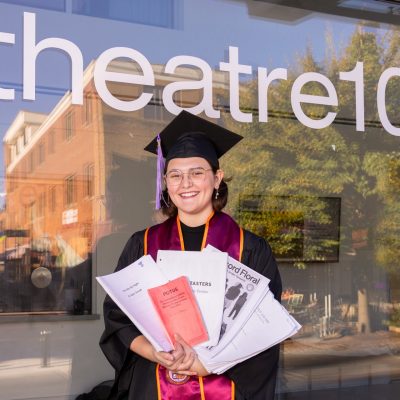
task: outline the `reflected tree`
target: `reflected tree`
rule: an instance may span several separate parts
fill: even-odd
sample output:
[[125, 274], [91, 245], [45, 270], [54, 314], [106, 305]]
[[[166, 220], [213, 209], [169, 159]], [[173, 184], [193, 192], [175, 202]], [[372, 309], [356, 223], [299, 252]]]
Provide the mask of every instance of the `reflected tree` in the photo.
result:
[[[360, 332], [369, 332], [371, 328], [368, 309], [368, 287], [370, 283], [370, 272], [376, 266], [381, 266], [391, 273], [398, 271], [398, 261], [400, 254], [400, 215], [399, 188], [400, 182], [399, 139], [384, 131], [379, 121], [376, 102], [377, 86], [381, 73], [387, 68], [399, 64], [400, 52], [400, 34], [396, 30], [381, 38], [375, 31], [359, 25], [344, 48], [337, 56], [327, 40], [330, 53], [323, 62], [316, 62], [310, 46], [288, 72], [288, 79], [275, 81], [268, 90], [269, 117], [267, 123], [258, 123], [256, 115], [254, 124], [238, 124], [227, 117], [225, 124], [246, 137], [236, 149], [225, 156], [226, 173], [235, 179], [230, 195], [230, 211], [247, 228], [258, 233], [272, 241], [275, 254], [291, 253], [301, 237], [301, 219], [305, 214], [322, 226], [331, 224], [332, 220], [321, 198], [329, 196], [342, 198], [340, 248], [342, 253], [352, 257], [352, 273], [358, 296], [358, 328]], [[338, 112], [335, 122], [328, 127], [320, 130], [308, 128], [297, 121], [293, 114], [290, 101], [292, 84], [298, 75], [305, 72], [320, 72], [329, 77], [337, 90], [339, 103], [338, 108], [302, 103], [303, 110], [309, 118], [320, 119], [329, 111]], [[363, 62], [364, 82], [365, 131], [357, 131], [355, 124], [356, 117], [355, 88], [354, 82], [339, 80], [339, 71], [352, 71], [359, 61]], [[399, 91], [400, 79], [394, 78], [388, 82], [386, 94], [387, 113], [390, 120], [395, 123], [400, 105]], [[258, 81], [248, 81], [241, 95], [241, 108], [255, 111], [258, 106]], [[315, 260], [338, 244], [334, 240], [319, 241], [317, 246], [308, 248], [308, 259]], [[288, 213], [284, 222], [280, 213], [271, 213], [275, 199], [285, 195], [291, 199], [285, 206]], [[253, 212], [243, 212], [242, 199], [253, 195], [260, 196], [257, 207], [258, 216]], [[302, 93], [327, 96], [326, 89], [317, 82], [309, 82], [302, 88]], [[294, 258], [294, 267], [307, 268], [307, 262], [302, 257]], [[276, 235], [281, 235], [280, 240], [276, 240]]]

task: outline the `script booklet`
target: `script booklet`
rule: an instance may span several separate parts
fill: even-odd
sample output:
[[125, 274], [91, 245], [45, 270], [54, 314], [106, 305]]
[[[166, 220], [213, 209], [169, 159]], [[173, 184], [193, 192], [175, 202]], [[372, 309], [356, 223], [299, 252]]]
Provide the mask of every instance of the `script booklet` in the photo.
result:
[[159, 250], [157, 254], [157, 264], [166, 277], [171, 280], [183, 276], [187, 277], [200, 309], [210, 339], [201, 346], [214, 346], [218, 343], [220, 335], [223, 312], [227, 270], [227, 264], [228, 254], [223, 252], [179, 251], [163, 250]]
[[[224, 349], [224, 347], [230, 343], [246, 322], [269, 290], [269, 279], [231, 257], [228, 255], [227, 274], [226, 279], [223, 316], [220, 335], [219, 342], [215, 347], [209, 348], [210, 356], [214, 356]], [[202, 252], [221, 252], [209, 244]]]
[[135, 325], [154, 347], [158, 351], [164, 351], [168, 352], [173, 350], [173, 341], [171, 341], [155, 310], [147, 290], [153, 287], [162, 285], [169, 282], [159, 269], [151, 256], [147, 255], [142, 257], [135, 262], [124, 268], [114, 273], [96, 278], [99, 283], [113, 300]]
[[148, 292], [155, 308], [169, 336], [171, 342], [174, 342], [174, 334], [178, 332], [189, 345], [194, 346], [204, 342], [208, 340], [208, 335], [201, 314], [200, 310], [188, 281], [187, 278], [182, 276], [163, 285], [149, 289]]
[[223, 350], [213, 357], [211, 357], [207, 349], [199, 348], [197, 352], [205, 368], [210, 372], [220, 374], [235, 365], [281, 342], [297, 333], [301, 327], [298, 323], [274, 297], [271, 291], [269, 291], [242, 328], [231, 341]]

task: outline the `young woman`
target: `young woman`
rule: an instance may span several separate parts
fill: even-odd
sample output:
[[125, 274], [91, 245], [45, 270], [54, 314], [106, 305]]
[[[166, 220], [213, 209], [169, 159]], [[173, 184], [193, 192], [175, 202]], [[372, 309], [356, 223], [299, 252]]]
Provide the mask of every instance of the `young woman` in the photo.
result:
[[[119, 259], [117, 270], [127, 266], [145, 254], [150, 254], [156, 259], [157, 250], [200, 250], [209, 243], [270, 279], [270, 289], [278, 300], [281, 295], [281, 280], [271, 249], [265, 240], [239, 227], [233, 219], [221, 211], [227, 202], [228, 190], [223, 171], [219, 167], [218, 158], [233, 146], [241, 137], [207, 121], [183, 111], [164, 130], [145, 150], [160, 153], [160, 146], [166, 156], [164, 180], [166, 186], [161, 201], [161, 209], [169, 218], [163, 223], [133, 234], [126, 245]], [[100, 346], [117, 373], [110, 399], [147, 400], [163, 399], [204, 400], [244, 400], [273, 399], [274, 395], [279, 353], [279, 345], [233, 367], [222, 375], [209, 374], [197, 357], [195, 352], [177, 333], [175, 349], [172, 353], [156, 352], [153, 347], [108, 296], [104, 304], [105, 331], [101, 337]]]

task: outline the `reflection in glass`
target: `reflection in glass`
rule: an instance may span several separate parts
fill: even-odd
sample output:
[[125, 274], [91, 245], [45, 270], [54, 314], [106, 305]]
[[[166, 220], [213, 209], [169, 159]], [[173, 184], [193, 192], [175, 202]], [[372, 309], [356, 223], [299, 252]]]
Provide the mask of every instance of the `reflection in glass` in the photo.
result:
[[[116, 243], [127, 238], [135, 226], [142, 228], [151, 220], [152, 210], [154, 166], [152, 161], [142, 154], [142, 149], [154, 132], [160, 129], [166, 118], [171, 118], [170, 113], [165, 113], [159, 118], [161, 106], [157, 101], [141, 111], [141, 115], [130, 113], [121, 113], [103, 104], [93, 89], [93, 63], [86, 70], [87, 83], [82, 107], [72, 105], [69, 93], [59, 102], [49, 115], [20, 111], [4, 137], [7, 200], [1, 213], [2, 233], [2, 245], [1, 254], [3, 262], [1, 273], [0, 312], [4, 314], [50, 312], [78, 314], [87, 314], [92, 312], [93, 253], [114, 255]], [[139, 87], [127, 94], [125, 84], [113, 84], [111, 90], [116, 97], [138, 97], [143, 89]], [[110, 67], [117, 71], [121, 68], [124, 72], [132, 66], [125, 62], [116, 62]], [[149, 121], [149, 110], [157, 108], [154, 114], [155, 118]], [[98, 270], [106, 260], [97, 256]], [[115, 266], [116, 260], [111, 264], [103, 266], [110, 272]], [[166, 84], [159, 79], [159, 88]]]
[[339, 262], [340, 198], [325, 198], [293, 196], [266, 196], [246, 195], [239, 198], [239, 213], [241, 226], [265, 238], [270, 244], [276, 259], [280, 261], [309, 262]]
[[[309, 47], [288, 70], [288, 79], [272, 81], [268, 89], [268, 122], [258, 123], [259, 83], [255, 77], [240, 81], [240, 105], [242, 110], [253, 113], [253, 123], [238, 124], [229, 115], [229, 85], [226, 74], [213, 70], [214, 107], [222, 112], [219, 122], [244, 135], [245, 139], [222, 161], [227, 173], [231, 176], [229, 210], [244, 226], [269, 240], [278, 260], [284, 283], [283, 303], [303, 325], [301, 333], [282, 347], [282, 371], [277, 391], [295, 399], [300, 391], [306, 397], [314, 390], [330, 388], [339, 390], [353, 386], [370, 386], [380, 383], [388, 384], [400, 378], [398, 355], [400, 350], [399, 207], [400, 168], [397, 138], [382, 129], [376, 109], [376, 86], [383, 69], [399, 65], [400, 37], [397, 31], [386, 30], [384, 39], [376, 29], [359, 25], [339, 53], [327, 37], [326, 58], [318, 61]], [[107, 86], [115, 97], [125, 100], [136, 98], [143, 92], [153, 90], [153, 98], [146, 107], [133, 113], [119, 112], [102, 103], [93, 87], [91, 64], [85, 73], [84, 105], [72, 107], [68, 93], [47, 115], [21, 111], [9, 128], [3, 140], [5, 152], [6, 202], [0, 212], [0, 310], [1, 314], [50, 312], [81, 314], [92, 313], [92, 275], [112, 272], [123, 244], [132, 232], [145, 227], [153, 220], [154, 162], [142, 150], [152, 137], [163, 128], [171, 116], [162, 103], [162, 91], [172, 77], [163, 75], [163, 65], [153, 65], [157, 82], [153, 89], [111, 82]], [[301, 104], [309, 118], [320, 119], [329, 111], [338, 112], [335, 122], [326, 129], [308, 129], [296, 120], [290, 101], [293, 82], [302, 72], [321, 72], [331, 80], [338, 94], [339, 107]], [[339, 71], [351, 71], [359, 60], [364, 63], [365, 132], [356, 130], [356, 109], [353, 83], [338, 79]], [[74, 13], [118, 19], [127, 2], [108, 2], [93, 12], [75, 2]], [[399, 78], [389, 80], [386, 93], [388, 119], [398, 126]], [[186, 108], [200, 103], [202, 91], [180, 91], [174, 98], [175, 103]], [[164, 2], [169, 9], [162, 19], [143, 19], [144, 23], [175, 27], [171, 14], [177, 2]], [[201, 80], [201, 70], [181, 68], [178, 72], [181, 79]], [[314, 81], [302, 88], [304, 93], [326, 96], [325, 89]], [[115, 62], [110, 67], [116, 72], [136, 71], [127, 63]], [[292, 34], [303, 29], [301, 21], [296, 20], [296, 26], [284, 25], [282, 32]], [[257, 20], [255, 32], [265, 21]], [[132, 14], [126, 13], [126, 19], [132, 22]], [[196, 47], [190, 54], [197, 55]]]
[[89, 16], [111, 19], [122, 21], [151, 25], [169, 28], [176, 28], [176, 18], [177, 12], [176, 8], [181, 4], [175, 0], [87, 0], [83, 1], [79, 0], [72, 0], [72, 12], [78, 14]]
[[65, 1], [67, 0], [0, 0], [1, 3], [9, 3], [15, 5], [20, 5], [30, 7], [45, 9], [59, 11], [65, 11]]
[[[395, 333], [400, 305], [398, 273], [400, 253], [400, 200], [398, 188], [398, 138], [384, 131], [377, 120], [376, 86], [382, 70], [390, 66], [400, 53], [398, 32], [394, 31], [387, 35], [382, 45], [375, 32], [358, 26], [341, 54], [333, 53], [323, 64], [316, 61], [310, 50], [304, 52], [287, 80], [278, 80], [268, 88], [268, 123], [238, 124], [225, 114], [225, 123], [233, 130], [240, 131], [246, 138], [223, 160], [233, 180], [230, 186], [230, 210], [245, 226], [268, 239], [277, 257], [284, 285], [283, 303], [303, 326], [302, 331], [283, 346], [283, 375], [280, 384], [282, 393], [387, 383], [400, 378], [400, 370], [393, 355], [400, 351], [400, 337]], [[302, 103], [302, 109], [309, 118], [320, 119], [329, 111], [337, 111], [336, 122], [324, 129], [309, 129], [296, 120], [291, 107], [291, 89], [294, 81], [302, 72], [320, 72], [333, 81], [338, 94], [339, 107]], [[354, 84], [338, 80], [338, 71], [351, 71], [359, 60], [363, 60], [366, 131], [356, 131], [354, 95]], [[260, 84], [254, 79], [242, 83], [241, 105], [244, 110], [256, 111]], [[398, 122], [398, 78], [389, 81], [386, 93], [386, 107], [392, 123]], [[326, 97], [326, 90], [315, 81], [304, 85], [302, 93]]]

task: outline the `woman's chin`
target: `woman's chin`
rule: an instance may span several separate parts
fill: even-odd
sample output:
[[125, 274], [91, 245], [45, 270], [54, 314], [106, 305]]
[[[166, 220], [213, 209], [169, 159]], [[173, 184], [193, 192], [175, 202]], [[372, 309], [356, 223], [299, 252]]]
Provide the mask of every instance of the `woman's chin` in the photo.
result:
[[178, 207], [178, 211], [181, 213], [185, 214], [196, 215], [196, 214], [202, 212], [197, 207], [188, 205], [187, 204], [180, 207]]
[[190, 205], [186, 204], [181, 206], [177, 206], [179, 214], [183, 216], [184, 215], [197, 216], [202, 217], [205, 215], [206, 219], [210, 213], [211, 215], [212, 209], [213, 211], [212, 206], [210, 207], [200, 207], [197, 205]]
[[198, 210], [201, 210], [202, 208], [198, 201], [194, 196], [193, 198], [189, 198], [179, 199], [175, 204], [179, 211], [190, 213], [194, 213]]

